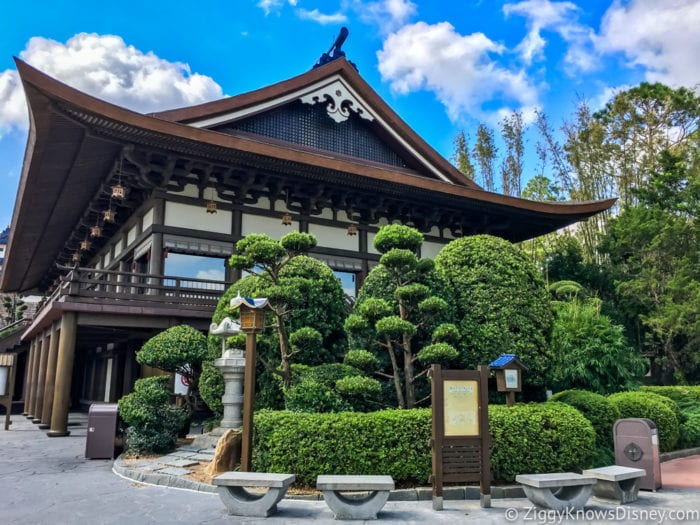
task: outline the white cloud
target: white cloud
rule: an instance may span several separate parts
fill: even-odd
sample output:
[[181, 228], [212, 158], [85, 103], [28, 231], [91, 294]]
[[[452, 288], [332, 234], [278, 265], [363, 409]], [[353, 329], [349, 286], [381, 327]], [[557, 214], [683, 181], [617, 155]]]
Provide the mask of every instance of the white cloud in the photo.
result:
[[19, 76], [15, 70], [5, 70], [0, 75], [0, 138], [7, 134], [14, 128], [26, 129], [28, 121], [26, 105], [24, 96], [20, 81]]
[[262, 0], [256, 5], [264, 11], [267, 16], [273, 11], [280, 9], [282, 5], [282, 0]]
[[374, 24], [378, 26], [382, 34], [388, 34], [398, 29], [406, 24], [410, 18], [414, 16], [417, 11], [416, 4], [408, 0], [382, 0], [366, 2], [359, 0], [354, 0], [352, 5], [358, 16], [364, 23]]
[[515, 15], [524, 17], [527, 22], [528, 32], [516, 49], [525, 63], [529, 66], [535, 60], [540, 60], [544, 58], [544, 50], [548, 41], [542, 36], [542, 31], [550, 31], [559, 35], [568, 45], [564, 59], [569, 74], [574, 74], [579, 71], [590, 71], [598, 67], [592, 48], [592, 29], [579, 23], [577, 19], [581, 9], [572, 2], [553, 2], [549, 0], [526, 0], [521, 2], [504, 4], [503, 9], [505, 16]]
[[311, 11], [304, 9], [298, 9], [296, 12], [299, 18], [316, 22], [322, 25], [343, 23], [347, 21], [347, 17], [341, 13], [330, 14], [330, 15], [321, 13], [317, 8]]
[[[464, 114], [495, 122], [504, 110], [517, 109], [529, 114], [538, 106], [538, 91], [524, 71], [507, 69], [494, 60], [491, 55], [504, 53], [506, 49], [481, 33], [474, 33], [466, 36], [458, 34], [450, 23], [444, 22], [433, 25], [420, 22], [404, 27], [386, 39], [383, 49], [377, 53], [382, 80], [389, 82], [392, 90], [402, 94], [424, 89], [433, 91], [447, 109], [448, 116], [454, 121]], [[503, 99], [502, 107], [486, 112], [481, 106], [497, 98]]]
[[[151, 52], [145, 53], [128, 45], [119, 36], [80, 33], [68, 40], [65, 44], [41, 37], [32, 37], [20, 57], [36, 68], [80, 90], [102, 99], [141, 112], [147, 112], [195, 104], [222, 97], [222, 89], [212, 78], [191, 72], [187, 64], [166, 61]], [[0, 73], [0, 135], [13, 127], [26, 127], [26, 105], [17, 72], [12, 69]]]
[[615, 0], [604, 16], [601, 25], [600, 35], [596, 42], [598, 49], [602, 52], [623, 52], [632, 65], [644, 67], [647, 80], [663, 82], [675, 87], [680, 85], [695, 87], [700, 81], [700, 62], [695, 54], [700, 47], [700, 3], [696, 0], [631, 0], [625, 3]]
[[225, 281], [225, 273], [223, 270], [211, 269], [207, 270], [199, 270], [196, 275], [196, 279], [212, 280], [219, 281]]

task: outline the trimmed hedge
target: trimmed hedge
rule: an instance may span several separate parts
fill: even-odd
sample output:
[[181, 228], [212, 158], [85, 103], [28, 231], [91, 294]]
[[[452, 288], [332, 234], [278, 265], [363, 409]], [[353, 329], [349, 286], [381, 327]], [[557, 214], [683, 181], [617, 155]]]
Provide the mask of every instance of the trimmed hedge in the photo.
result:
[[673, 450], [679, 438], [680, 425], [676, 413], [678, 407], [674, 410], [670, 403], [676, 404], [671, 399], [649, 392], [637, 392], [622, 392], [608, 396], [608, 400], [619, 409], [621, 418], [648, 418], [656, 424], [659, 434], [660, 452], [666, 452]]
[[[429, 409], [389, 410], [367, 413], [342, 413], [310, 414], [285, 411], [261, 411], [255, 414], [255, 444], [253, 454], [253, 466], [256, 471], [273, 472], [294, 472], [299, 482], [311, 486], [319, 474], [390, 474], [397, 483], [426, 484], [431, 473], [431, 413]], [[559, 403], [519, 405], [513, 407], [491, 406], [489, 410], [492, 473], [495, 480], [512, 481], [517, 474], [525, 473], [579, 470], [589, 466], [595, 446], [595, 432], [591, 424], [575, 408]]]
[[700, 407], [700, 386], [643, 386], [638, 389], [644, 392], [651, 392], [671, 399], [676, 402], [679, 407], [682, 411], [696, 407]]
[[497, 480], [514, 481], [516, 474], [576, 471], [589, 467], [593, 458], [596, 435], [593, 426], [578, 410], [566, 404], [554, 402], [541, 403], [519, 404], [512, 407], [498, 406], [491, 406], [489, 410], [489, 420], [491, 439], [491, 466], [493, 478]]
[[605, 397], [599, 394], [583, 390], [577, 390], [573, 389], [560, 392], [552, 396], [549, 401], [552, 402], [561, 402], [574, 407], [582, 413], [591, 423], [596, 432], [596, 443], [598, 448], [602, 447], [613, 448], [613, 427], [616, 420], [620, 419], [620, 413], [618, 408], [614, 405]]

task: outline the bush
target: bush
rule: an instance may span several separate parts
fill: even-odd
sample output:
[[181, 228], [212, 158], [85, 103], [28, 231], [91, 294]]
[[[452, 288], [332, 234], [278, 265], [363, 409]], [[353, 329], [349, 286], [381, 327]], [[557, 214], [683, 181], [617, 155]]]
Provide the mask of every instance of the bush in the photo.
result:
[[137, 380], [135, 384], [134, 392], [120, 399], [118, 403], [120, 416], [128, 426], [126, 433], [126, 441], [127, 449], [142, 453], [165, 453], [174, 449], [177, 441], [177, 435], [187, 416], [182, 409], [169, 405], [170, 390], [169, 386], [170, 378], [166, 376], [156, 376]]
[[[255, 414], [255, 445], [253, 455], [254, 470], [269, 472], [294, 472], [300, 483], [311, 486], [319, 474], [389, 474], [399, 484], [426, 484], [431, 473], [431, 413], [429, 409], [389, 410], [366, 413], [303, 414], [286, 411], [261, 411]], [[594, 449], [595, 433], [590, 423], [574, 408], [558, 403], [520, 405], [513, 407], [492, 406], [489, 411], [492, 473], [497, 480], [510, 481], [519, 473], [577, 470], [588, 467]]]
[[679, 437], [679, 422], [675, 412], [666, 401], [660, 400], [663, 396], [647, 392], [622, 392], [608, 396], [608, 400], [619, 409], [621, 418], [648, 418], [656, 424], [658, 430], [661, 452], [673, 451]]
[[312, 379], [305, 379], [290, 388], [286, 396], [286, 406], [287, 410], [295, 412], [323, 413], [328, 412], [340, 412], [349, 410], [350, 408], [344, 401], [340, 395], [331, 388], [319, 382]]
[[596, 435], [591, 423], [576, 409], [563, 403], [549, 402], [545, 403], [518, 404], [510, 407], [495, 405], [489, 407], [489, 423], [492, 440], [491, 447], [491, 466], [494, 479], [509, 481], [514, 481], [516, 474], [576, 471], [586, 468], [592, 464]]
[[458, 347], [466, 368], [474, 368], [479, 364], [490, 362], [503, 353], [515, 353], [529, 368], [529, 372], [524, 377], [526, 383], [542, 387], [545, 383], [547, 371], [553, 356], [548, 342], [553, 322], [553, 312], [549, 295], [541, 273], [516, 246], [505, 240], [487, 235], [476, 235], [453, 240], [441, 250], [435, 259], [435, 269], [445, 280], [454, 298], [456, 323], [461, 333], [461, 343]]
[[605, 397], [599, 394], [582, 390], [567, 390], [556, 394], [548, 401], [553, 402], [561, 402], [574, 407], [582, 413], [591, 423], [596, 433], [596, 443], [598, 448], [604, 447], [613, 448], [613, 427], [616, 420], [620, 419], [620, 413], [618, 408], [614, 405]]
[[679, 442], [679, 448], [688, 448], [700, 446], [700, 405], [683, 411], [684, 422], [681, 424]]
[[644, 392], [651, 392], [671, 399], [676, 402], [679, 407], [682, 411], [700, 406], [700, 386], [643, 386], [638, 389]]

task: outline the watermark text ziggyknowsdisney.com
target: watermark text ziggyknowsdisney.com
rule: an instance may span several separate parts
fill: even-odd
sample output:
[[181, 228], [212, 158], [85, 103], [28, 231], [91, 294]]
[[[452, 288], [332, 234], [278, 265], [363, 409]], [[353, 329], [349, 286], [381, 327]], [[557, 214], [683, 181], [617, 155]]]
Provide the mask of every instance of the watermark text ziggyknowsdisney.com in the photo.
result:
[[505, 520], [509, 522], [520, 521], [531, 522], [545, 525], [576, 521], [587, 523], [594, 521], [614, 521], [626, 523], [641, 522], [665, 523], [678, 522], [700, 522], [700, 510], [686, 510], [644, 509], [621, 506], [612, 508], [604, 509], [569, 509], [558, 511], [532, 507], [527, 509], [507, 508], [504, 513]]

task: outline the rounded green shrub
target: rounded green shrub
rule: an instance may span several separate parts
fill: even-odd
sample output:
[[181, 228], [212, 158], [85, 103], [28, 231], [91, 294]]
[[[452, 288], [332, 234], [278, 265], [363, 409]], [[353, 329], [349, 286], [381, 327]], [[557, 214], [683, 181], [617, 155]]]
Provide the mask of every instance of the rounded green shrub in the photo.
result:
[[345, 355], [343, 363], [368, 373], [376, 371], [379, 367], [380, 363], [376, 356], [367, 350], [359, 349], [351, 350]]
[[582, 390], [567, 390], [558, 393], [552, 396], [549, 401], [552, 402], [561, 402], [574, 407], [582, 413], [591, 423], [596, 432], [596, 440], [598, 448], [602, 447], [613, 448], [613, 427], [616, 420], [620, 419], [620, 413], [617, 407], [612, 404], [607, 398], [599, 394]]
[[407, 250], [415, 253], [419, 249], [423, 242], [423, 235], [417, 230], [409, 226], [395, 224], [381, 227], [375, 236], [374, 241], [374, 247], [382, 254], [386, 253], [393, 249], [398, 249]]
[[621, 418], [648, 418], [656, 424], [659, 434], [660, 452], [666, 452], [673, 450], [679, 438], [679, 421], [673, 409], [669, 407], [668, 403], [660, 400], [658, 395], [645, 392], [622, 392], [608, 396], [609, 401], [618, 408]]
[[317, 381], [310, 379], [306, 379], [297, 384], [292, 386], [287, 393], [285, 399], [287, 411], [300, 412], [319, 413], [348, 411], [349, 407], [340, 395], [331, 388]]
[[589, 466], [592, 462], [596, 436], [592, 425], [577, 409], [562, 403], [549, 402], [545, 403], [518, 404], [512, 407], [492, 404], [489, 408], [489, 421], [491, 437], [491, 466], [494, 479], [512, 482], [517, 474], [571, 471], [578, 471]]
[[126, 449], [141, 453], [163, 453], [171, 451], [175, 448], [178, 433], [186, 419], [186, 414], [182, 409], [169, 405], [170, 391], [170, 376], [156, 376], [137, 380], [133, 392], [120, 399], [118, 403], [119, 414], [128, 427], [126, 431]]

